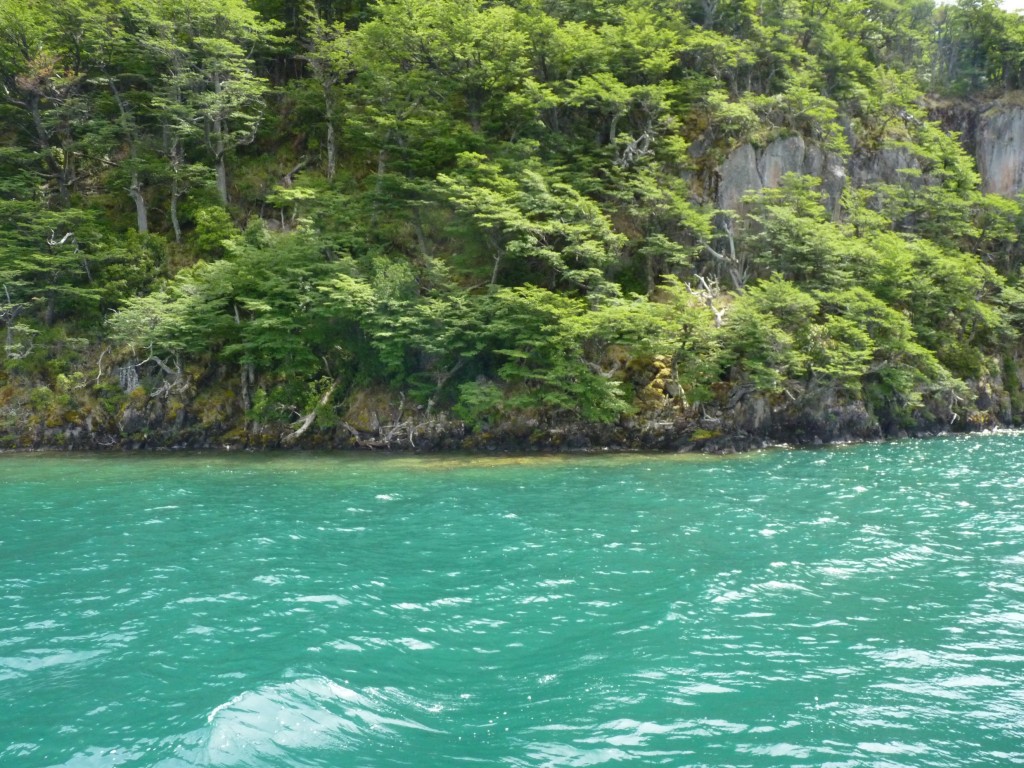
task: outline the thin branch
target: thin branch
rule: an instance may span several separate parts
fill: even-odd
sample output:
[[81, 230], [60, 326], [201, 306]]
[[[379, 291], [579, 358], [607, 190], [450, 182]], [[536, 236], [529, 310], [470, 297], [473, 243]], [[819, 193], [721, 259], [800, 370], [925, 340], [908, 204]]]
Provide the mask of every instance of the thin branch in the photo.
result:
[[293, 175], [304, 168], [305, 168], [309, 161], [305, 156], [297, 164], [282, 177], [279, 183], [282, 187], [289, 188], [293, 187]]
[[160, 358], [155, 355], [151, 354], [148, 358], [139, 363], [135, 364], [136, 369], [149, 362], [155, 362], [162, 371], [168, 375], [173, 376], [177, 379], [180, 378], [181, 374], [180, 363], [175, 361], [176, 370], [173, 370], [164, 363]]
[[309, 430], [316, 418], [318, 410], [326, 405], [339, 385], [339, 381], [335, 379], [321, 397], [316, 406], [307, 414], [301, 418], [297, 429], [283, 438], [282, 442], [286, 444], [294, 442]]
[[55, 231], [51, 228], [51, 236], [47, 239], [47, 244], [52, 247], [60, 246], [66, 243], [70, 239], [75, 246], [75, 252], [77, 253], [79, 249], [77, 241], [74, 232], [69, 231], [58, 241], [55, 235]]
[[108, 346], [102, 351], [97, 363], [98, 371], [96, 378], [96, 385], [98, 386], [101, 378], [103, 374], [102, 365], [103, 358], [106, 353], [110, 351], [110, 347]]
[[691, 295], [704, 303], [711, 311], [715, 318], [715, 328], [721, 328], [723, 324], [727, 309], [715, 307], [714, 300], [719, 297], [721, 292], [717, 280], [709, 281], [705, 276], [698, 273], [694, 275], [700, 286], [700, 291], [696, 290], [687, 283], [683, 283], [686, 289]]

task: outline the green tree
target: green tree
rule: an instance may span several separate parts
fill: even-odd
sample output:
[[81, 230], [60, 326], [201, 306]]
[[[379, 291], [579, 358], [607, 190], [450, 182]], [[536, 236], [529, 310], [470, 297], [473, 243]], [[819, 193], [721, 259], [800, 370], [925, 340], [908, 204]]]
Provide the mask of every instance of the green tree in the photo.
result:
[[155, 104], [164, 111], [170, 135], [168, 153], [174, 172], [183, 167], [182, 144], [186, 139], [201, 138], [215, 169], [217, 193], [223, 205], [228, 203], [227, 157], [235, 148], [253, 141], [263, 113], [268, 82], [256, 74], [252, 54], [255, 47], [276, 45], [279, 25], [262, 19], [242, 0], [219, 2], [175, 0], [167, 3], [149, 1], [135, 6], [138, 44], [159, 59], [163, 74], [156, 86]]
[[535, 162], [507, 170], [501, 164], [476, 153], [463, 153], [453, 175], [441, 174], [438, 179], [444, 194], [457, 210], [470, 218], [485, 235], [493, 263], [489, 283], [497, 286], [500, 272], [506, 260], [514, 261], [525, 276], [553, 286], [563, 283], [577, 289], [602, 292], [615, 291], [605, 278], [604, 269], [613, 262], [621, 240], [597, 205], [568, 184], [547, 178]]
[[491, 310], [487, 326], [491, 337], [489, 346], [501, 362], [495, 373], [503, 383], [504, 396], [497, 402], [493, 397], [493, 383], [475, 382], [462, 385], [458, 409], [469, 420], [475, 422], [525, 415], [544, 420], [580, 419], [586, 422], [611, 422], [631, 409], [619, 383], [588, 366], [582, 347], [580, 323], [587, 311], [583, 301], [533, 286], [500, 289], [490, 298]]

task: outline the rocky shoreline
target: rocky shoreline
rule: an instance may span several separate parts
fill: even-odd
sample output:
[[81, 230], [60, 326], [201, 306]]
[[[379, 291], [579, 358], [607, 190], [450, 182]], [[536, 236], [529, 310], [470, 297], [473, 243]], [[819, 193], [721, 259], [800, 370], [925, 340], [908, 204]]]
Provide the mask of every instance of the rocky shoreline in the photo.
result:
[[776, 446], [797, 447], [869, 442], [1013, 427], [1017, 423], [1007, 409], [991, 406], [986, 410], [972, 408], [967, 416], [934, 403], [915, 411], [913, 420], [880, 420], [860, 402], [808, 401], [733, 392], [725, 404], [625, 418], [611, 425], [523, 418], [501, 423], [470, 426], [446, 412], [427, 414], [380, 397], [364, 398], [341, 417], [328, 413], [300, 434], [293, 423], [262, 424], [245, 421], [245, 413], [235, 406], [214, 414], [197, 399], [187, 403], [160, 398], [125, 404], [116, 415], [73, 411], [43, 419], [34, 414], [21, 419], [13, 430], [9, 419], [0, 434], [0, 451], [301, 450], [338, 450], [431, 453], [454, 452], [686, 452], [730, 454]]

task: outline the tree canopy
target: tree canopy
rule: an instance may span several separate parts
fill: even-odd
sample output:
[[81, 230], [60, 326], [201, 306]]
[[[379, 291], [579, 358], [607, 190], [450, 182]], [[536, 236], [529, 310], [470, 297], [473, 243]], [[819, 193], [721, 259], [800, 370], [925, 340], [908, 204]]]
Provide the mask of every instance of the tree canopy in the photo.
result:
[[[0, 363], [0, 404], [77, 370], [108, 409], [122, 408], [134, 389], [109, 378], [117, 366], [140, 373], [145, 392], [222, 390], [238, 401], [248, 423], [302, 423], [303, 413], [332, 413], [363, 391], [387, 390], [424, 412], [446, 411], [481, 429], [504, 420], [615, 422], [643, 416], [678, 416], [754, 393], [770, 402], [861, 402], [880, 423], [899, 425], [936, 402], [963, 404], [971, 385], [1014, 382], [1022, 325], [1020, 201], [983, 193], [971, 156], [928, 108], [955, 100], [996, 98], [1024, 86], [1024, 18], [988, 0], [935, 4], [929, 0], [611, 0], [576, 2], [553, 0], [0, 0], [0, 316], [6, 339]], [[730, 210], [718, 209], [723, 164], [739, 147], [763, 148], [788, 139], [821, 161], [754, 187]], [[873, 158], [902, 157], [894, 172], [877, 171]]]

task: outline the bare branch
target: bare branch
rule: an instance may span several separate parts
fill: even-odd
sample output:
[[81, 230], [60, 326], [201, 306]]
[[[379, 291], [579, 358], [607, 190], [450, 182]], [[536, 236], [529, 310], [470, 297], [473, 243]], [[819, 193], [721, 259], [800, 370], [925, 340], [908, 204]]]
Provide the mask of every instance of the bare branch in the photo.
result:
[[629, 168], [640, 159], [653, 153], [651, 146], [653, 137], [645, 130], [639, 137], [629, 142], [623, 150], [616, 164], [623, 168]]
[[308, 158], [304, 157], [297, 164], [282, 177], [279, 183], [283, 188], [292, 188], [293, 184], [293, 176], [308, 165]]
[[315, 407], [307, 414], [301, 418], [297, 429], [283, 438], [282, 442], [288, 444], [295, 441], [308, 431], [314, 422], [319, 409], [325, 406], [333, 395], [339, 384], [339, 380], [334, 380], [321, 397]]
[[721, 329], [727, 309], [716, 307], [714, 302], [721, 294], [720, 287], [716, 278], [709, 279], [700, 273], [694, 275], [700, 286], [700, 290], [696, 290], [688, 283], [683, 284], [688, 292], [707, 306], [715, 317], [715, 327]]
[[746, 258], [737, 252], [735, 238], [733, 230], [733, 222], [727, 219], [721, 228], [727, 238], [728, 248], [728, 253], [723, 253], [713, 248], [709, 242], [701, 243], [705, 249], [720, 265], [726, 269], [734, 286], [738, 291], [742, 291], [747, 281], [750, 277], [750, 268]]
[[178, 378], [181, 376], [180, 364], [176, 359], [175, 362], [176, 369], [172, 369], [158, 357], [155, 355], [151, 354], [148, 358], [139, 363], [135, 364], [136, 369], [149, 362], [155, 362], [162, 371], [168, 375]]
[[102, 351], [97, 363], [98, 370], [96, 378], [96, 385], [98, 386], [101, 378], [103, 374], [102, 365], [103, 358], [110, 350], [109, 346]]
[[47, 242], [50, 247], [55, 247], [63, 245], [70, 240], [75, 246], [75, 252], [78, 252], [78, 244], [74, 232], [68, 231], [60, 240], [56, 240], [55, 231], [51, 228], [51, 235]]

